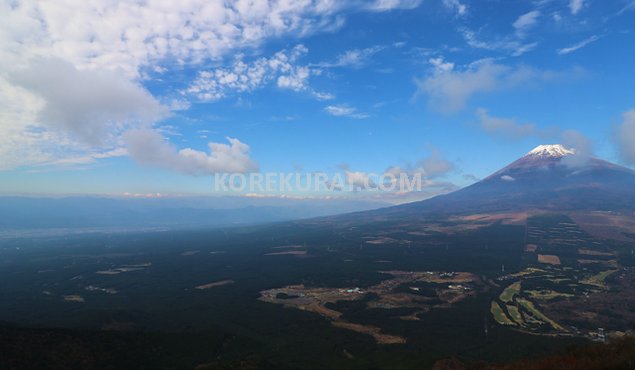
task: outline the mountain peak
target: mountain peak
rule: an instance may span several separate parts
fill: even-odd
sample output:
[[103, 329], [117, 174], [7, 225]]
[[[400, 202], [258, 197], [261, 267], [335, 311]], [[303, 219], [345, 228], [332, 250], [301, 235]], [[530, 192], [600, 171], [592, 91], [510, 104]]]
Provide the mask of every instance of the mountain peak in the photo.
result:
[[575, 154], [575, 150], [566, 147], [560, 144], [556, 144], [552, 145], [540, 145], [535, 148], [526, 154], [526, 157], [549, 157], [558, 158], [566, 156]]

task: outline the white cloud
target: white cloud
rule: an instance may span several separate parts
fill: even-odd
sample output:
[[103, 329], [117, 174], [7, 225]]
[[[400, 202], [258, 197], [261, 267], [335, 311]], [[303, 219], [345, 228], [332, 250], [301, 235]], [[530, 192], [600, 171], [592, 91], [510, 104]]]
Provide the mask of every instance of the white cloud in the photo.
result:
[[108, 157], [105, 153], [111, 153], [119, 147], [118, 134], [130, 127], [149, 125], [168, 112], [142, 87], [110, 71], [79, 71], [68, 63], [58, 59], [40, 59], [33, 60], [19, 69], [5, 70], [0, 76], [0, 171], [25, 166], [92, 163], [97, 159]]
[[358, 112], [356, 108], [346, 105], [329, 105], [323, 109], [329, 114], [334, 116], [343, 117], [347, 117], [357, 119], [364, 119], [370, 117], [367, 113]]
[[448, 173], [455, 169], [455, 164], [441, 156], [440, 152], [433, 148], [431, 155], [421, 160], [418, 167], [425, 175], [428, 178], [434, 178], [439, 177]]
[[233, 138], [227, 138], [230, 144], [214, 143], [209, 143], [209, 153], [188, 148], [178, 150], [161, 135], [154, 130], [146, 129], [132, 130], [125, 133], [123, 138], [130, 156], [141, 164], [163, 168], [186, 174], [198, 176], [219, 173], [241, 173], [257, 171], [258, 166], [249, 156], [249, 146]]
[[426, 96], [431, 107], [442, 112], [449, 113], [455, 112], [464, 108], [471, 97], [476, 94], [496, 91], [516, 87], [522, 84], [550, 81], [580, 74], [578, 70], [563, 72], [544, 71], [526, 66], [509, 66], [497, 63], [488, 59], [475, 62], [460, 70], [456, 68], [453, 64], [437, 60], [431, 62], [433, 68], [431, 73], [426, 78], [414, 80], [418, 88], [417, 95], [422, 94]]
[[462, 3], [458, 0], [443, 0], [443, 4], [449, 9], [455, 11], [456, 11], [457, 15], [462, 16], [466, 14], [467, 14], [468, 7], [464, 4]]
[[561, 48], [556, 51], [558, 55], [565, 55], [573, 52], [585, 47], [590, 44], [600, 39], [600, 36], [594, 35], [584, 40], [569, 47]]
[[439, 57], [435, 58], [433, 58], [429, 59], [429, 63], [433, 66], [434, 66], [435, 70], [440, 73], [449, 72], [453, 70], [455, 65], [454, 63], [445, 61], [443, 58]]
[[20, 87], [12, 85], [0, 75], [0, 170], [5, 170], [20, 166], [42, 163], [50, 160], [51, 156], [49, 152], [55, 145], [55, 137], [33, 124], [37, 119], [38, 112], [44, 105], [43, 100]]
[[373, 182], [368, 173], [356, 171], [345, 171], [345, 179], [346, 183], [352, 186], [357, 189], [369, 189], [374, 188], [378, 185]]
[[142, 66], [154, 66], [167, 58], [187, 63], [208, 59], [218, 59], [234, 49], [256, 46], [268, 38], [291, 34], [299, 36], [339, 26], [342, 21], [336, 12], [343, 10], [343, 6], [329, 0], [285, 1], [250, 1], [244, 0], [229, 2], [194, 0], [183, 2], [147, 1], [143, 2], [87, 1], [48, 2], [26, 1], [15, 4], [11, 2], [0, 5], [3, 18], [0, 34], [6, 42], [6, 51], [16, 57], [22, 58], [34, 55], [54, 56], [67, 60], [80, 69], [109, 69], [122, 70], [129, 76], [138, 76]]
[[511, 176], [507, 175], [503, 175], [502, 177], [501, 175], [501, 179], [505, 181], [511, 182], [515, 181], [515, 178]]
[[518, 17], [516, 21], [512, 24], [515, 29], [517, 34], [522, 37], [526, 32], [530, 28], [536, 24], [539, 17], [541, 13], [537, 10], [533, 10], [522, 15]]
[[83, 0], [79, 1], [37, 1], [3, 2], [0, 6], [3, 21], [0, 25], [0, 37], [5, 47], [3, 53], [22, 58], [35, 55], [57, 57], [67, 60], [80, 69], [116, 69], [124, 71], [129, 76], [138, 76], [142, 66], [154, 66], [166, 58], [187, 63], [220, 58], [232, 50], [256, 46], [267, 39], [287, 35], [302, 36], [339, 27], [343, 23], [342, 12], [352, 10], [379, 11], [416, 8], [422, 0], [386, 0], [341, 2], [330, 0], [275, 1], [259, 0], [216, 1], [194, 0], [175, 2], [152, 0], [140, 2], [124, 2], [109, 0]]
[[515, 140], [522, 139], [531, 136], [542, 136], [542, 134], [534, 124], [520, 124], [513, 118], [509, 119], [490, 116], [485, 108], [478, 108], [476, 114], [479, 119], [481, 126], [481, 128], [491, 135], [498, 135]]
[[622, 123], [617, 127], [617, 131], [614, 137], [614, 141], [617, 147], [619, 155], [625, 163], [631, 164], [635, 164], [635, 108], [624, 113]]
[[[451, 191], [457, 189], [453, 183], [437, 180], [441, 177], [456, 169], [455, 164], [444, 158], [435, 148], [431, 148], [431, 154], [415, 163], [414, 165], [408, 164], [404, 166], [390, 166], [381, 174], [359, 171], [354, 171], [345, 163], [337, 166], [344, 171], [346, 184], [351, 185], [357, 190], [370, 190], [385, 187], [384, 189], [393, 189], [382, 196], [390, 194], [402, 194], [406, 192], [426, 193], [432, 196]], [[400, 187], [400, 180], [405, 177], [409, 179], [414, 185], [416, 177], [420, 181], [421, 189], [406, 190]], [[374, 180], [385, 182], [380, 184]]]
[[399, 166], [390, 166], [385, 172], [385, 174], [390, 174], [398, 178], [401, 173], [404, 173], [411, 177], [419, 173], [424, 179], [431, 180], [443, 176], [456, 169], [455, 164], [443, 157], [437, 149], [431, 147], [431, 155], [420, 160], [415, 165]]
[[195, 81], [186, 89], [187, 93], [195, 95], [199, 99], [205, 101], [213, 101], [223, 98], [232, 93], [249, 92], [261, 88], [275, 80], [277, 87], [300, 91], [308, 89], [308, 80], [312, 72], [308, 67], [296, 65], [298, 59], [307, 53], [308, 49], [302, 45], [298, 45], [290, 50], [283, 50], [276, 53], [270, 58], [262, 57], [250, 63], [245, 63], [240, 54], [229, 68], [219, 68], [212, 70], [199, 72]]
[[301, 91], [307, 89], [307, 80], [310, 76], [311, 72], [308, 67], [297, 67], [292, 70], [289, 74], [279, 76], [277, 80], [277, 86], [281, 88], [288, 89], [295, 91]]
[[[419, 5], [421, 1], [403, 0], [350, 1], [316, 0], [280, 1], [254, 0], [221, 1], [193, 0], [174, 2], [157, 0], [121, 2], [112, 0], [52, 1], [25, 0], [0, 2], [0, 109], [0, 168], [5, 169], [92, 156], [117, 147], [122, 132], [129, 128], [146, 128], [165, 115], [166, 109], [140, 85], [140, 81], [153, 73], [166, 73], [168, 65], [179, 66], [222, 61], [228, 54], [247, 49], [254, 50], [267, 40], [289, 36], [298, 37], [338, 29], [344, 23], [345, 15], [353, 11], [389, 11], [393, 9], [411, 9]], [[310, 73], [307, 67], [294, 67], [276, 76], [275, 83], [281, 88], [303, 90]], [[181, 101], [167, 104], [172, 110], [187, 109], [188, 103]], [[230, 86], [231, 74], [220, 76]], [[86, 143], [99, 143], [97, 148]]]
[[585, 165], [592, 156], [593, 154], [593, 143], [585, 136], [576, 130], [565, 130], [561, 135], [562, 144], [566, 147], [574, 150], [574, 155], [564, 157], [562, 161], [565, 164], [571, 167], [577, 167]]
[[12, 71], [7, 77], [10, 82], [29, 91], [41, 99], [43, 106], [39, 110], [37, 121], [49, 128], [60, 131], [83, 143], [94, 145], [102, 145], [114, 141], [119, 134], [129, 127], [135, 125], [149, 126], [167, 115], [167, 109], [154, 99], [143, 87], [124, 78], [120, 75], [109, 71], [78, 70], [71, 64], [60, 59], [35, 59], [25, 68]]
[[569, 8], [571, 12], [571, 14], [575, 15], [576, 14], [585, 6], [584, 0], [570, 0], [569, 3]]

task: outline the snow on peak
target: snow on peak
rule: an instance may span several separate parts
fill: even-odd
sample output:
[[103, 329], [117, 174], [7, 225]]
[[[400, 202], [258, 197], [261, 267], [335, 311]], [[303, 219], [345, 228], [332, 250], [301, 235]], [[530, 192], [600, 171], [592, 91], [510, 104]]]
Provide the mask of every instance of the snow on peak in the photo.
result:
[[574, 149], [567, 148], [560, 144], [556, 144], [554, 145], [540, 145], [529, 152], [526, 156], [547, 157], [551, 157], [558, 158], [566, 156], [576, 154]]

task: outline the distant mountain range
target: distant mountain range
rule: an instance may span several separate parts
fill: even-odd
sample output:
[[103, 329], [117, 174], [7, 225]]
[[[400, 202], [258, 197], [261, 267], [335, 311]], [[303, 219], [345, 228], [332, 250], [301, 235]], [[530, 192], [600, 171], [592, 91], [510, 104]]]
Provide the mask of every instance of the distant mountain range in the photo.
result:
[[386, 207], [386, 203], [358, 200], [329, 201], [308, 199], [252, 199], [246, 200], [240, 197], [179, 197], [156, 199], [77, 196], [73, 197], [0, 197], [0, 230], [65, 229], [76, 231], [83, 228], [98, 229], [102, 228], [122, 230], [145, 228], [166, 228], [221, 227], [267, 223], [323, 216]]

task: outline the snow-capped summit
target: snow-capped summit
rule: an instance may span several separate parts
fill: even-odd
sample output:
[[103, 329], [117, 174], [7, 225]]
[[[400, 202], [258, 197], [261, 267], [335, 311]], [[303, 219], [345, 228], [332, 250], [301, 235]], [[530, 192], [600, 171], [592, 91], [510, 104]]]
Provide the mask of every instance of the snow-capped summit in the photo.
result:
[[560, 144], [555, 144], [553, 145], [540, 145], [532, 150], [526, 154], [526, 156], [545, 157], [551, 157], [558, 158], [566, 156], [576, 154], [574, 149], [567, 148]]
[[554, 144], [550, 145], [539, 145], [525, 155], [501, 170], [486, 178], [486, 180], [493, 179], [509, 181], [510, 178], [515, 179], [524, 178], [524, 174], [532, 174], [538, 169], [540, 174], [545, 175], [543, 170], [560, 166], [565, 164], [561, 161], [566, 157], [571, 156], [576, 154], [576, 149], [568, 148], [560, 144]]

